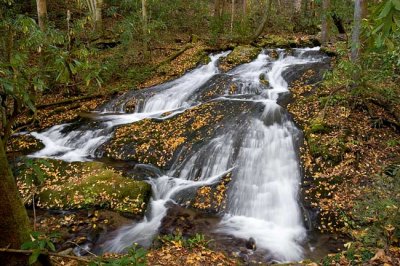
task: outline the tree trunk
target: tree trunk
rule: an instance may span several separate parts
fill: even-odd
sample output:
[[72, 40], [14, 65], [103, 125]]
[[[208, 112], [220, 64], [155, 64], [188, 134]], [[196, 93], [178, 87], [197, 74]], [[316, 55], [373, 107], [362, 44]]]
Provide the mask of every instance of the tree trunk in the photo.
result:
[[223, 9], [224, 3], [223, 5], [224, 0], [215, 0], [214, 5], [214, 17], [217, 17], [215, 16], [221, 17], [223, 13]]
[[262, 33], [268, 21], [270, 14], [271, 8], [271, 4], [272, 4], [271, 0], [266, 0], [265, 3], [265, 11], [262, 22], [261, 23], [254, 35], [253, 37], [253, 41], [254, 40], [259, 37]]
[[322, 5], [322, 14], [321, 33], [321, 41], [322, 45], [326, 45], [329, 39], [329, 27], [328, 18], [329, 18], [328, 14], [330, 7], [330, 0], [323, 0]]
[[332, 15], [332, 19], [340, 35], [341, 34], [346, 34], [346, 32], [345, 27], [344, 27], [342, 18], [340, 17], [335, 13], [333, 14]]
[[242, 5], [242, 14], [243, 18], [246, 16], [247, 12], [247, 0], [243, 0]]
[[[0, 138], [0, 218], [0, 228], [1, 232], [0, 243], [0, 247], [3, 248], [7, 247], [12, 248], [19, 249], [22, 243], [29, 240], [30, 223], [24, 206], [20, 198], [15, 181], [9, 166], [2, 140]], [[16, 265], [27, 265], [28, 256], [4, 253], [0, 253], [0, 260], [3, 265], [13, 266]]]
[[46, 0], [36, 0], [37, 4], [38, 22], [39, 26], [42, 31], [45, 31], [47, 22], [47, 5]]
[[95, 30], [100, 33], [102, 32], [102, 14], [103, 0], [96, 0], [96, 5], [94, 16], [95, 26]]
[[356, 0], [355, 2], [354, 15], [354, 19], [352, 35], [351, 52], [351, 60], [356, 63], [359, 59], [361, 48], [361, 37], [360, 39], [361, 31], [361, 26], [362, 20], [367, 14], [367, 1], [365, 0]]
[[294, 0], [294, 10], [296, 15], [297, 15], [301, 14], [302, 4], [302, 0]]
[[235, 0], [231, 0], [231, 18], [230, 29], [231, 39], [233, 35], [234, 16], [235, 18]]
[[148, 25], [147, 8], [147, 0], [143, 0], [141, 1], [142, 5], [142, 20], [143, 26], [142, 24], [143, 37], [144, 53], [147, 54], [148, 48], [148, 36], [147, 38], [148, 32]]

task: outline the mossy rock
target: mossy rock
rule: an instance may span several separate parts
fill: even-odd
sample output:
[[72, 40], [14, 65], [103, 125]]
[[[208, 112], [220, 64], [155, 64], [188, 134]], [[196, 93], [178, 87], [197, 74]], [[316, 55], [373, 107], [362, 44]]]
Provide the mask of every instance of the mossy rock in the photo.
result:
[[316, 39], [311, 37], [302, 37], [288, 36], [272, 35], [269, 35], [261, 37], [253, 44], [258, 47], [269, 48], [291, 48], [308, 47], [319, 46], [320, 42]]
[[43, 148], [44, 148], [44, 144], [39, 140], [28, 134], [24, 134], [22, 135], [18, 135], [12, 136], [9, 140], [7, 144], [7, 149], [9, 152], [21, 154], [29, 154], [37, 151]]
[[137, 215], [142, 214], [151, 195], [151, 186], [147, 183], [142, 181], [138, 181], [124, 177], [116, 171], [99, 162], [74, 162], [70, 163], [62, 161], [49, 159], [30, 159], [22, 163], [18, 163], [14, 170], [16, 177], [19, 190], [22, 196], [28, 204], [32, 202], [32, 193], [34, 192], [37, 206], [44, 209], [77, 209], [99, 207], [121, 212]]
[[225, 71], [228, 71], [237, 66], [241, 64], [247, 63], [250, 62], [256, 58], [261, 51], [261, 48], [248, 45], [244, 46], [239, 46], [235, 47], [233, 51], [226, 57], [222, 59], [220, 64], [220, 68]]

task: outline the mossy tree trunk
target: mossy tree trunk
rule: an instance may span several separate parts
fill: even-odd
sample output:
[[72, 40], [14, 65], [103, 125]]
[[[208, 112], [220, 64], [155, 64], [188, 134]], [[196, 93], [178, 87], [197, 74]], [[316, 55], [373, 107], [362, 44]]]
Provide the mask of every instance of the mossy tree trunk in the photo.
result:
[[[2, 140], [0, 138], [0, 228], [1, 232], [0, 243], [0, 248], [10, 248], [19, 249], [22, 243], [29, 240], [30, 225], [26, 210], [22, 202], [11, 170], [9, 166]], [[0, 260], [2, 265], [14, 266], [15, 265], [27, 265], [28, 256], [19, 254], [4, 253], [0, 253]]]

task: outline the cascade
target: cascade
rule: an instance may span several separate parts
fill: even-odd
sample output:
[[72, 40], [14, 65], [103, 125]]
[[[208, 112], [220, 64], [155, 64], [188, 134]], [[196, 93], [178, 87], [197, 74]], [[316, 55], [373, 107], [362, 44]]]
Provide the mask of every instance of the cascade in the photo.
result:
[[[286, 71], [295, 71], [296, 67], [321, 62], [325, 57], [317, 52], [319, 48], [293, 49], [292, 55], [279, 49], [279, 58], [273, 59], [264, 51], [252, 62], [241, 65], [226, 73], [220, 73], [218, 69], [218, 59], [229, 54], [226, 52], [211, 56], [211, 62], [194, 70], [175, 80], [140, 92], [132, 92], [112, 101], [99, 110], [96, 118], [85, 126], [68, 131], [69, 124], [55, 126], [41, 133], [31, 134], [44, 142], [45, 148], [31, 156], [56, 158], [71, 161], [88, 160], [96, 157], [96, 149], [110, 138], [115, 127], [119, 125], [131, 123], [147, 118], [167, 119], [201, 103], [199, 97], [212, 78], [221, 75], [237, 87], [233, 94], [226, 91], [215, 97], [213, 101], [244, 101], [257, 103], [263, 107], [261, 112], [245, 115], [245, 121], [221, 129], [200, 147], [192, 152], [182, 161], [176, 161], [164, 175], [156, 177], [149, 177], [148, 182], [152, 185], [153, 193], [147, 212], [143, 220], [118, 229], [103, 246], [104, 251], [121, 252], [135, 242], [146, 247], [150, 245], [168, 209], [168, 202], [180, 204], [177, 196], [180, 192], [202, 186], [216, 184], [224, 176], [231, 172], [232, 180], [229, 184], [227, 206], [215, 231], [245, 239], [254, 238], [259, 249], [266, 251], [269, 259], [283, 262], [301, 260], [303, 253], [303, 245], [306, 238], [306, 231], [298, 202], [299, 186], [301, 177], [297, 151], [301, 133], [290, 119], [286, 111], [277, 102], [281, 96], [288, 93], [288, 84], [285, 78]], [[133, 113], [123, 113], [126, 102], [135, 97], [141, 100]], [[260, 82], [260, 75], [264, 75], [268, 81], [268, 85]], [[168, 116], [161, 117], [168, 111]]]

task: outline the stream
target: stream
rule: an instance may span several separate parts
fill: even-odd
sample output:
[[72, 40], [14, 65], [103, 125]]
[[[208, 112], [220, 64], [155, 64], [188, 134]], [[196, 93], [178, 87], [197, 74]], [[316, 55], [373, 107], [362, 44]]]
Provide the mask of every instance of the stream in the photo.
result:
[[[181, 194], [203, 186], [218, 184], [225, 175], [230, 174], [232, 178], [228, 188], [226, 208], [218, 214], [221, 220], [209, 230], [222, 234], [245, 240], [253, 238], [257, 245], [257, 250], [263, 251], [268, 261], [288, 262], [301, 260], [306, 252], [308, 236], [300, 203], [299, 191], [302, 178], [299, 157], [299, 147], [302, 141], [302, 133], [295, 125], [290, 116], [280, 103], [290, 95], [288, 83], [308, 69], [317, 68], [322, 64], [326, 64], [330, 60], [315, 47], [289, 50], [275, 50], [277, 57], [271, 55], [271, 50], [263, 50], [254, 61], [237, 67], [223, 74], [218, 67], [219, 59], [227, 56], [229, 51], [210, 55], [210, 62], [191, 71], [177, 79], [163, 84], [138, 91], [130, 91], [102, 106], [83, 122], [56, 125], [43, 132], [31, 132], [33, 136], [42, 141], [45, 148], [29, 156], [41, 158], [53, 158], [68, 161], [86, 161], [99, 159], [104, 157], [100, 147], [110, 140], [116, 127], [137, 122], [147, 118], [167, 120], [197, 106], [216, 101], [222, 105], [230, 103], [242, 103], [252, 107], [249, 112], [240, 112], [217, 127], [212, 136], [186, 153], [183, 159], [177, 156], [168, 169], [159, 170], [146, 180], [151, 184], [153, 193], [143, 220], [123, 227], [112, 233], [102, 247], [104, 252], [122, 252], [134, 242], [146, 247], [151, 245], [171, 204], [182, 204]], [[131, 113], [126, 108], [133, 98], [137, 103]], [[267, 82], [260, 80], [261, 75]]]

